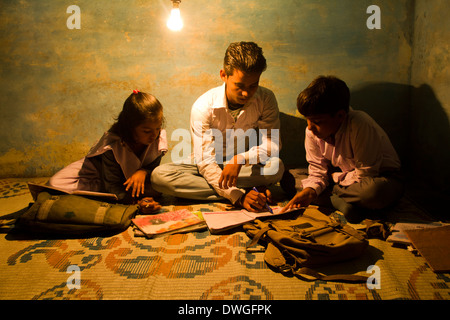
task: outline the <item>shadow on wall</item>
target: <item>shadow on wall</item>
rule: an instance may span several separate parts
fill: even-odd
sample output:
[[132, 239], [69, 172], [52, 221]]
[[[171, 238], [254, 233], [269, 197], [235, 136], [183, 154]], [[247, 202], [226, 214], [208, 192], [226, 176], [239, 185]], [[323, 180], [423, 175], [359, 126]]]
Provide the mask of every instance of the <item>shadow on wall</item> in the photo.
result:
[[280, 139], [282, 144], [282, 148], [280, 152], [280, 157], [284, 164], [286, 169], [301, 167], [306, 168], [308, 165], [306, 159], [306, 154], [304, 144], [306, 124], [306, 120], [302, 119], [302, 118], [286, 114], [287, 113], [280, 112]]
[[410, 97], [413, 86], [391, 83], [373, 83], [369, 84], [364, 84], [357, 88], [352, 90], [351, 95], [350, 104], [353, 109], [365, 111], [385, 130], [389, 137], [401, 160], [405, 170], [410, 167], [412, 159], [408, 153], [410, 149], [409, 145], [410, 135], [411, 111]]
[[445, 111], [429, 85], [424, 84], [419, 87], [412, 90], [411, 98], [412, 112], [411, 140], [412, 154], [414, 158], [413, 172], [430, 184], [430, 189], [439, 191], [447, 196], [447, 201], [450, 194], [449, 184], [450, 178], [450, 129], [449, 116]]
[[427, 210], [436, 212], [435, 206], [439, 206], [450, 194], [448, 183], [450, 179], [450, 131], [449, 118], [431, 87], [425, 84], [417, 88], [409, 85], [389, 83], [376, 83], [374, 84], [367, 84], [353, 90], [351, 96], [351, 104], [353, 108], [365, 111], [374, 118], [389, 136], [401, 159], [406, 176], [407, 184], [407, 192]]

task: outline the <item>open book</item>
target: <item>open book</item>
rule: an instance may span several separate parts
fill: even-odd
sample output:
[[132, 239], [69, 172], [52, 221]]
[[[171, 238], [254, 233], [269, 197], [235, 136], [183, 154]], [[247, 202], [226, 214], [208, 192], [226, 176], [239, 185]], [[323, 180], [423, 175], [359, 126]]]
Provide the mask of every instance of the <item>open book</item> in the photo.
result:
[[266, 217], [271, 217], [300, 209], [290, 209], [283, 213], [279, 212], [284, 208], [276, 206], [277, 207], [272, 207], [273, 213], [268, 212], [250, 212], [244, 209], [243, 210], [231, 211], [205, 212], [202, 213], [204, 219], [209, 229], [212, 234], [221, 232], [249, 222], [259, 218]]
[[132, 219], [133, 224], [147, 237], [151, 238], [162, 235], [192, 231], [206, 228], [204, 220], [200, 216], [185, 209], [174, 211], [157, 214], [139, 217]]
[[70, 192], [66, 190], [46, 185], [32, 183], [28, 183], [28, 187], [32, 196], [35, 201], [37, 196], [40, 192], [47, 192], [51, 194], [70, 194], [84, 196], [88, 197], [97, 198], [108, 201], [117, 201], [118, 199], [117, 195], [110, 193], [106, 193], [90, 191], [77, 190]]

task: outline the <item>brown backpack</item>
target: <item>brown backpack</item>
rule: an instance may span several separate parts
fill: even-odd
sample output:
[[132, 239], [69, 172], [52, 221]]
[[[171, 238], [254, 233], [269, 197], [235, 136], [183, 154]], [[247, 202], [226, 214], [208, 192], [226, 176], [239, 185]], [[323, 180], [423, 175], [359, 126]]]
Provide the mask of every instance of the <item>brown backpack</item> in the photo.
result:
[[247, 249], [248, 250], [260, 240], [264, 240], [267, 244], [264, 257], [266, 263], [282, 273], [292, 273], [305, 280], [345, 281], [350, 282], [366, 282], [369, 277], [351, 274], [326, 275], [310, 268], [325, 266], [333, 263], [355, 258], [361, 255], [368, 246], [368, 241], [364, 232], [357, 230], [346, 224], [341, 223], [322, 213], [316, 208], [311, 206], [306, 209], [288, 213], [289, 217], [284, 219], [255, 220], [244, 225], [243, 227], [249, 237], [253, 238]]

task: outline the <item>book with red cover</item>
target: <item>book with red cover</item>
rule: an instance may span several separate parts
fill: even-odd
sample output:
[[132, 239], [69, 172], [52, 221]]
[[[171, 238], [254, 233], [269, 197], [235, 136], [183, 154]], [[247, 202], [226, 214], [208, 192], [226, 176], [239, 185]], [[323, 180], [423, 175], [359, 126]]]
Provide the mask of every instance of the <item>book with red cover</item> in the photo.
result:
[[169, 234], [178, 232], [198, 230], [205, 226], [205, 221], [195, 214], [186, 209], [182, 209], [176, 211], [166, 212], [158, 214], [133, 218], [132, 221], [137, 228], [144, 233], [146, 237], [151, 238], [156, 236]]

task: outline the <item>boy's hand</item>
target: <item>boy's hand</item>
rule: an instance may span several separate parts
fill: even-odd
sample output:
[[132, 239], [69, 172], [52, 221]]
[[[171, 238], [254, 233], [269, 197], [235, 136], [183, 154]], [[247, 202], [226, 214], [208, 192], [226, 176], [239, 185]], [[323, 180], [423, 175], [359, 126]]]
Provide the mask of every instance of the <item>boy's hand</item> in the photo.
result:
[[147, 171], [140, 169], [142, 170], [137, 170], [130, 178], [126, 180], [124, 184], [126, 188], [127, 193], [129, 189], [132, 188], [131, 193], [132, 197], [138, 197], [144, 193], [145, 187], [145, 181], [147, 173]]
[[243, 196], [243, 198], [241, 202], [242, 207], [247, 210], [253, 212], [258, 212], [265, 211], [266, 209], [266, 203], [271, 203], [272, 199], [272, 197], [271, 192], [267, 189], [263, 191], [265, 192], [257, 192], [253, 190], [250, 190], [247, 194]]
[[226, 189], [237, 186], [237, 179], [242, 166], [243, 165], [245, 161], [242, 157], [243, 156], [235, 155], [232, 160], [223, 168], [222, 173], [219, 179], [219, 187], [222, 189]]
[[280, 212], [282, 213], [290, 209], [297, 208], [305, 207], [309, 206], [312, 201], [317, 197], [317, 194], [315, 190], [311, 188], [306, 188], [299, 192], [298, 192]]

